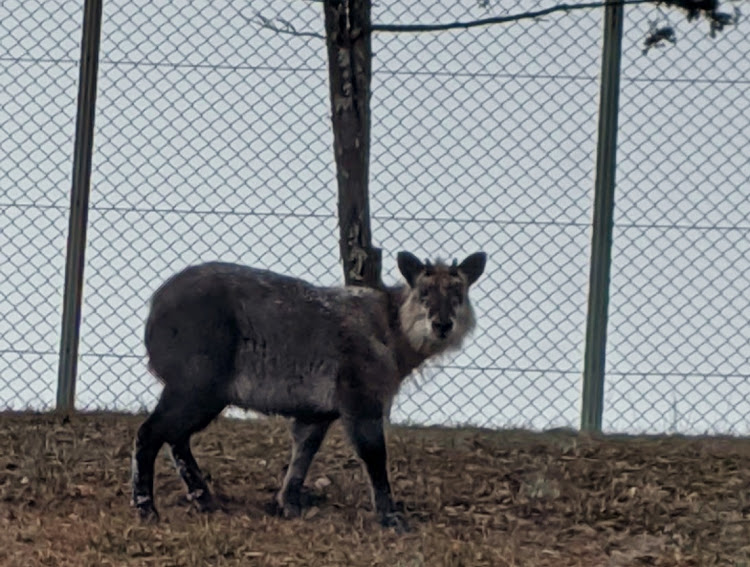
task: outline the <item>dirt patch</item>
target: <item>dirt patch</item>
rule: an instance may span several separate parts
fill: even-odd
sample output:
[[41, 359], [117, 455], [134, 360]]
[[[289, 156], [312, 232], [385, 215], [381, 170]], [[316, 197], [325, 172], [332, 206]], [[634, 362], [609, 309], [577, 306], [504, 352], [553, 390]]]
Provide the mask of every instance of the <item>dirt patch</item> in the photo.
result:
[[336, 425], [312, 467], [307, 483], [315, 498], [302, 520], [287, 520], [269, 516], [265, 510], [279, 484], [289, 451], [289, 437], [283, 420], [219, 420], [194, 439], [195, 457], [212, 478], [211, 487], [220, 496], [224, 510], [206, 516], [193, 511], [185, 499], [182, 483], [164, 457], [157, 461], [156, 498], [163, 522], [156, 526], [140, 526], [129, 504], [129, 468], [133, 435], [143, 417], [104, 414], [75, 416], [68, 424], [53, 415], [0, 415], [0, 565], [10, 567], [112, 565], [186, 566], [190, 565], [347, 566], [421, 567], [426, 566], [637, 566], [750, 565], [750, 440], [727, 438], [591, 438], [565, 432], [538, 434], [523, 432], [390, 427], [389, 432], [390, 469], [395, 498], [404, 502], [413, 531], [401, 536], [378, 527], [371, 510], [364, 473]]

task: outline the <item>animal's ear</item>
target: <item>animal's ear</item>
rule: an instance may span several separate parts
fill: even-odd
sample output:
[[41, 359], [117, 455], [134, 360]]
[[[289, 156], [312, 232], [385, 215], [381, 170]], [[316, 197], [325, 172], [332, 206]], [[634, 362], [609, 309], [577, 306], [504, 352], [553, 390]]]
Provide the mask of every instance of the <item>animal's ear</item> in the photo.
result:
[[465, 274], [468, 281], [468, 285], [472, 285], [482, 274], [485, 268], [487, 256], [485, 252], [478, 252], [469, 256], [458, 266], [458, 270]]
[[413, 287], [417, 277], [425, 268], [424, 264], [413, 254], [404, 251], [397, 254], [397, 262], [399, 270], [406, 280], [409, 286]]

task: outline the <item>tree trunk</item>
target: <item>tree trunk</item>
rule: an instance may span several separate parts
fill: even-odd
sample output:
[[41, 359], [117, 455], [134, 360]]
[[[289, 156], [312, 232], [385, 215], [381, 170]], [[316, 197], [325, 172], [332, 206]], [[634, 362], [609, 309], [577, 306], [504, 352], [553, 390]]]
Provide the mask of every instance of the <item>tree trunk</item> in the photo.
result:
[[372, 247], [369, 206], [370, 94], [371, 64], [370, 17], [370, 0], [324, 0], [324, 7], [329, 69], [330, 94], [335, 158], [337, 169], [339, 226], [340, 230], [340, 250], [346, 284], [381, 288], [381, 250]]

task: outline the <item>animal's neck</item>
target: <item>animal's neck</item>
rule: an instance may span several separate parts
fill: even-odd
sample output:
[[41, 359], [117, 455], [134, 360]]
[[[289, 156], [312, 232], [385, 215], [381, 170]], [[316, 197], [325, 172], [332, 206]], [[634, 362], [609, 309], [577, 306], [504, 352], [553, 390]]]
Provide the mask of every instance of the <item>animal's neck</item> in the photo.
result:
[[404, 300], [404, 296], [408, 290], [403, 286], [387, 288], [389, 313], [389, 325], [395, 337], [395, 348], [400, 377], [403, 380], [407, 376], [416, 368], [425, 362], [429, 355], [414, 349], [407, 337], [402, 328], [400, 316], [400, 308]]

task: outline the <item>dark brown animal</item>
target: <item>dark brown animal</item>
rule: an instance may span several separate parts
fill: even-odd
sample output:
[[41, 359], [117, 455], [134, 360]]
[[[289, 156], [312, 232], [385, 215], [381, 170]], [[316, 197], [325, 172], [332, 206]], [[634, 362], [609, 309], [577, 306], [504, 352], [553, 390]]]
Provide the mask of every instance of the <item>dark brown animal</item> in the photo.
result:
[[340, 418], [369, 475], [375, 509], [382, 525], [405, 528], [405, 522], [393, 504], [387, 471], [383, 419], [404, 378], [429, 358], [459, 346], [475, 324], [467, 290], [483, 273], [487, 255], [479, 252], [452, 266], [423, 264], [412, 253], [398, 253], [398, 266], [408, 285], [393, 288], [321, 287], [271, 272], [227, 263], [209, 263], [188, 268], [169, 279], [154, 294], [144, 334], [150, 371], [165, 384], [158, 405], [137, 432], [133, 457], [133, 502], [143, 519], [159, 519], [153, 500], [154, 461], [161, 446], [167, 443], [191, 499], [199, 509], [211, 509], [213, 499], [190, 449], [190, 436], [208, 425], [228, 405], [292, 417], [292, 457], [276, 501], [285, 516], [300, 515], [300, 492], [310, 464], [332, 422]]

